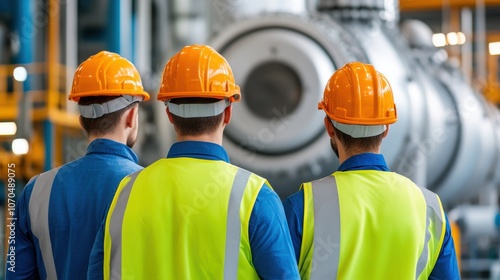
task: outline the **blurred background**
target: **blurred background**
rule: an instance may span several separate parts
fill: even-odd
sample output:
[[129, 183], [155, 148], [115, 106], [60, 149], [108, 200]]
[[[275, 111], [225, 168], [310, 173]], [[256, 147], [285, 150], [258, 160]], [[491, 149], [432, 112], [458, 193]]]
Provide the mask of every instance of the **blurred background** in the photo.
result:
[[[419, 185], [438, 193], [451, 221], [463, 279], [500, 279], [500, 215], [498, 210], [500, 179], [500, 0], [176, 0], [0, 0], [0, 211], [4, 217], [1, 248], [5, 252], [9, 233], [8, 213], [15, 208], [14, 200], [31, 177], [85, 155], [88, 144], [78, 122], [77, 106], [67, 100], [75, 68], [86, 59], [101, 50], [116, 52], [132, 61], [140, 71], [145, 88], [153, 97], [141, 105], [139, 139], [134, 148], [142, 165], [147, 165], [164, 156], [176, 138], [166, 117], [164, 104], [155, 100], [165, 62], [184, 45], [200, 43], [212, 45], [229, 61], [242, 92], [243, 101], [234, 105], [234, 116], [225, 133], [224, 145], [233, 163], [267, 177], [282, 199], [298, 190], [300, 183], [331, 174], [339, 166], [323, 127], [324, 113], [316, 110], [326, 82], [334, 71], [350, 61], [360, 61], [372, 64], [389, 79], [395, 95], [399, 118], [383, 144], [382, 151], [391, 169], [409, 177]], [[5, 268], [5, 254], [1, 254], [0, 263]]]

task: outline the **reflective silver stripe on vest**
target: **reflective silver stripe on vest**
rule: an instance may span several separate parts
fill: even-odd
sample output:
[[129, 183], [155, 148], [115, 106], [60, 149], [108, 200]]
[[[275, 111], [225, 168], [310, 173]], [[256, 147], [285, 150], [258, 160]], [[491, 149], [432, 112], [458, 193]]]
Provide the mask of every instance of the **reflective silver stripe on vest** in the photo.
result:
[[121, 274], [122, 270], [121, 266], [122, 260], [122, 225], [126, 208], [131, 191], [133, 185], [140, 171], [138, 171], [128, 176], [131, 178], [127, 184], [123, 187], [119, 195], [117, 202], [113, 211], [111, 215], [109, 229], [111, 240], [110, 265], [110, 279], [122, 279]]
[[[442, 220], [440, 203], [439, 203], [437, 195], [433, 193], [426, 189], [421, 189], [425, 199], [427, 207], [426, 214], [426, 230], [424, 247], [422, 252], [418, 260], [415, 278], [417, 279], [426, 267], [428, 260], [428, 243], [431, 237], [431, 233], [429, 228], [431, 221], [434, 225], [435, 232], [433, 236], [439, 240], [442, 232], [443, 227], [442, 226], [443, 220]], [[434, 243], [437, 244], [438, 242]]]
[[333, 175], [320, 180], [312, 182], [312, 189], [314, 209], [314, 238], [313, 255], [311, 276], [310, 280], [321, 279], [336, 279], [338, 270], [340, 249], [340, 215], [338, 193], [336, 181]]
[[238, 269], [238, 262], [241, 237], [241, 226], [240, 213], [241, 203], [245, 190], [248, 181], [251, 173], [242, 169], [238, 169], [231, 190], [228, 206], [226, 229], [225, 261], [224, 262], [224, 280], [237, 279]]
[[[228, 206], [228, 210], [226, 236], [224, 274], [224, 279], [237, 279], [239, 250], [240, 245], [241, 233], [240, 208], [245, 189], [251, 173], [243, 169], [239, 169], [235, 177], [231, 190]], [[110, 267], [110, 279], [121, 279], [122, 247], [122, 225], [125, 211], [132, 187], [140, 171], [130, 175], [131, 180], [125, 185], [120, 193], [119, 198], [111, 215], [109, 230], [111, 238]]]
[[46, 279], [57, 279], [57, 275], [55, 265], [52, 248], [50, 237], [49, 224], [49, 205], [51, 192], [54, 180], [60, 168], [56, 168], [46, 172], [38, 176], [32, 191], [29, 203], [29, 214], [32, 234], [37, 237], [42, 257], [46, 272]]

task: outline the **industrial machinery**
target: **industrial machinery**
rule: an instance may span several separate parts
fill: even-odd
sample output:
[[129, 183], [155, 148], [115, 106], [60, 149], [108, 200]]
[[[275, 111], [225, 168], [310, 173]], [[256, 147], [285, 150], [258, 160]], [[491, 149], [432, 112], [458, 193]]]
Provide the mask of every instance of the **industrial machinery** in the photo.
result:
[[398, 24], [399, 14], [396, 1], [342, 1], [322, 0], [315, 4], [311, 1], [261, 1], [260, 7], [253, 1], [219, 1], [212, 17], [215, 34], [210, 41], [229, 61], [243, 92], [243, 102], [234, 106], [234, 117], [226, 132], [225, 146], [233, 161], [268, 178], [276, 190], [283, 198], [296, 191], [301, 182], [325, 176], [335, 170], [338, 164], [329, 149], [328, 137], [324, 130], [322, 119], [325, 114], [315, 109], [327, 80], [334, 70], [351, 61], [360, 61], [372, 64], [389, 79], [394, 91], [398, 112], [398, 122], [392, 126], [388, 137], [383, 144], [382, 151], [391, 169], [412, 178], [419, 185], [433, 190], [440, 195], [444, 204], [449, 207], [472, 200], [484, 189], [498, 188], [500, 181], [500, 134], [499, 112], [476, 92], [458, 69], [448, 62], [445, 51], [435, 48], [431, 41], [432, 31], [419, 21], [406, 22], [401, 29]]
[[[338, 161], [331, 150], [323, 125], [324, 113], [316, 109], [326, 82], [333, 72], [348, 62], [359, 61], [372, 64], [387, 77], [394, 91], [398, 112], [398, 122], [391, 126], [389, 136], [384, 140], [382, 151], [391, 169], [409, 177], [419, 185], [430, 189], [439, 194], [451, 220], [460, 227], [462, 238], [462, 265], [463, 271], [482, 268], [493, 278], [500, 275], [498, 189], [500, 185], [500, 112], [473, 88], [471, 83], [447, 57], [446, 51], [433, 47], [429, 27], [416, 20], [400, 22], [398, 0], [174, 0], [42, 1], [18, 0], [6, 26], [0, 24], [0, 39], [9, 38], [18, 49], [7, 50], [4, 43], [0, 44], [0, 62], [26, 66], [28, 79], [22, 83], [13, 77], [14, 66], [3, 65], [0, 69], [1, 120], [26, 124], [19, 129], [31, 141], [30, 153], [24, 156], [10, 155], [10, 147], [0, 149], [1, 174], [6, 175], [5, 166], [14, 161], [18, 167], [17, 183], [25, 183], [31, 176], [84, 155], [86, 142], [78, 127], [77, 116], [66, 102], [67, 84], [77, 64], [97, 50], [105, 49], [119, 53], [133, 61], [141, 73], [145, 87], [154, 95], [159, 85], [161, 71], [169, 55], [185, 44], [208, 43], [221, 52], [231, 64], [236, 79], [242, 90], [243, 101], [235, 104], [233, 118], [226, 130], [224, 145], [232, 162], [266, 177], [282, 199], [297, 191], [301, 183], [331, 174], [338, 166]], [[140, 136], [135, 148], [144, 166], [165, 155], [174, 140], [174, 133], [165, 116], [165, 108], [162, 103], [152, 101], [142, 105]], [[23, 116], [23, 100], [30, 97], [32, 105], [31, 116]], [[20, 33], [18, 41], [8, 31]]]
[[433, 46], [431, 29], [422, 22], [414, 20], [399, 22], [398, 1], [361, 0], [275, 1], [217, 0], [211, 19], [214, 33], [209, 42], [227, 58], [243, 91], [243, 102], [234, 105], [234, 117], [226, 130], [224, 145], [232, 161], [267, 178], [283, 199], [298, 190], [300, 183], [329, 175], [339, 166], [336, 157], [330, 151], [329, 140], [323, 126], [324, 113], [316, 109], [327, 80], [336, 69], [351, 61], [359, 61], [372, 64], [387, 77], [392, 86], [398, 111], [398, 121], [390, 127], [390, 131], [382, 146], [382, 151], [391, 170], [407, 176], [419, 185], [430, 189], [439, 194], [450, 219], [460, 232], [455, 232], [457, 251], [461, 252], [462, 277], [474, 279], [500, 279], [499, 240], [500, 215], [498, 209], [498, 189], [500, 185], [500, 113], [497, 107], [489, 103], [475, 90], [459, 68], [448, 59], [446, 51]]

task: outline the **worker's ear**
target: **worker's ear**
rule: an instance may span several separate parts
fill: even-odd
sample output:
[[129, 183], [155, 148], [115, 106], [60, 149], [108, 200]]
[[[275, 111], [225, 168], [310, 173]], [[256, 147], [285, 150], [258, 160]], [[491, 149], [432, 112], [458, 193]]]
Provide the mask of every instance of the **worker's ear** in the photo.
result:
[[166, 107], [166, 111], [168, 118], [171, 124], [172, 123], [173, 125], [173, 120], [171, 112], [170, 112], [168, 107]]
[[331, 139], [335, 137], [335, 133], [332, 122], [331, 121], [327, 115], [324, 119], [324, 124], [327, 132]]
[[126, 123], [126, 127], [132, 128], [137, 122], [138, 114], [138, 108], [139, 108], [138, 104], [134, 104], [130, 109], [125, 112]]
[[390, 126], [388, 125], [386, 125], [386, 129], [383, 133], [382, 138], [384, 138], [388, 135], [389, 129]]
[[230, 120], [231, 120], [232, 112], [232, 105], [229, 105], [229, 106], [225, 108], [224, 113], [224, 123], [225, 125], [229, 124]]

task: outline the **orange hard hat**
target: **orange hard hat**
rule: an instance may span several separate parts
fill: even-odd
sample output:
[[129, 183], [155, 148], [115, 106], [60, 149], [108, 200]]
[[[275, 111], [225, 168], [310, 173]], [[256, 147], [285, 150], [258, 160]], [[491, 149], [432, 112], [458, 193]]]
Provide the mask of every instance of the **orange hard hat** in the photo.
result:
[[397, 114], [391, 87], [388, 81], [384, 75], [375, 70], [374, 66], [358, 62], [351, 62], [336, 71], [331, 77], [327, 83], [322, 101], [318, 105], [318, 109], [324, 110], [330, 119], [338, 123], [350, 125], [363, 125], [367, 126], [391, 124], [397, 121]]
[[69, 99], [78, 102], [81, 97], [100, 96], [121, 96], [126, 95], [142, 97], [144, 101], [149, 100], [150, 97], [148, 93], [144, 91], [139, 73], [132, 63], [118, 54], [106, 51], [102, 51], [90, 57], [85, 61], [79, 65], [75, 72]]
[[227, 99], [231, 102], [235, 102], [240, 101], [241, 97], [240, 88], [236, 85], [232, 71], [228, 63], [225, 58], [212, 48], [205, 45], [191, 45], [183, 48], [168, 61], [163, 71], [162, 80], [157, 99], [161, 101], [165, 101], [176, 98], [204, 98]]

